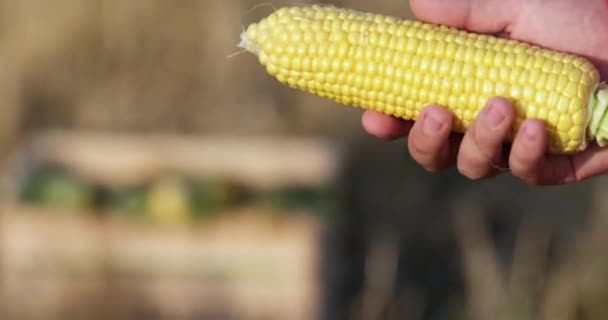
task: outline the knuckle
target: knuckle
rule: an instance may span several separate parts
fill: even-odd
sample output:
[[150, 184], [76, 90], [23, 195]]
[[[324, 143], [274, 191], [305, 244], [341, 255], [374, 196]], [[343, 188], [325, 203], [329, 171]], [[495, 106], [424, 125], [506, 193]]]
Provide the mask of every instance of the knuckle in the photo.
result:
[[541, 180], [538, 174], [533, 170], [527, 166], [519, 164], [514, 163], [510, 165], [511, 169], [511, 174], [522, 181], [526, 184], [532, 186], [538, 186]]
[[445, 163], [440, 161], [433, 161], [430, 163], [426, 163], [428, 164], [423, 165], [424, 170], [425, 170], [430, 173], [438, 173], [444, 170], [449, 165]]
[[510, 167], [513, 174], [519, 176], [523, 174], [527, 171], [528, 171], [526, 167], [527, 167], [526, 163], [527, 162], [522, 159], [521, 153], [517, 152], [513, 152], [510, 156], [509, 161], [509, 167]]
[[432, 155], [420, 150], [414, 145], [410, 145], [410, 155], [415, 162], [426, 170], [432, 172], [432, 171], [434, 167], [432, 159]]
[[459, 162], [457, 166], [457, 168], [460, 174], [465, 177], [471, 180], [479, 180], [483, 179], [485, 175], [484, 175], [483, 171], [486, 171], [484, 170], [480, 170], [474, 166], [472, 165]]
[[434, 150], [437, 143], [431, 139], [425, 139], [420, 133], [419, 135], [419, 130], [415, 130], [412, 134], [408, 136], [408, 147], [412, 156], [418, 159], [425, 159], [433, 156], [435, 152]]
[[442, 171], [451, 165], [450, 154], [451, 149], [449, 138], [449, 131], [446, 136], [440, 135], [433, 137], [426, 136], [423, 132], [421, 126], [416, 122], [407, 138], [407, 145], [411, 158], [426, 171], [432, 173], [436, 173]]
[[514, 161], [511, 167], [511, 174], [522, 181], [526, 184], [530, 186], [540, 186], [544, 185], [546, 181], [552, 181], [553, 179], [551, 176], [554, 174], [551, 172], [547, 172], [547, 168], [542, 168], [539, 172], [536, 167], [523, 162], [518, 163]]
[[458, 155], [458, 169], [460, 173], [470, 179], [477, 180], [484, 178], [491, 170], [491, 161], [494, 157], [487, 156], [484, 152], [479, 149], [471, 139], [466, 139], [464, 146]]
[[529, 185], [539, 185], [542, 180], [546, 180], [543, 176], [553, 173], [544, 172], [549, 168], [542, 168], [539, 172], [538, 167], [539, 160], [530, 150], [516, 144], [509, 157], [509, 165], [512, 175], [523, 181]]
[[428, 166], [423, 166], [424, 170], [430, 173], [438, 173], [442, 170], [441, 169], [439, 166], [431, 165], [426, 165]]
[[442, 171], [445, 167], [443, 159], [441, 152], [441, 148], [422, 148], [418, 143], [413, 142], [409, 145], [410, 153], [411, 157], [425, 170], [431, 173], [436, 173]]

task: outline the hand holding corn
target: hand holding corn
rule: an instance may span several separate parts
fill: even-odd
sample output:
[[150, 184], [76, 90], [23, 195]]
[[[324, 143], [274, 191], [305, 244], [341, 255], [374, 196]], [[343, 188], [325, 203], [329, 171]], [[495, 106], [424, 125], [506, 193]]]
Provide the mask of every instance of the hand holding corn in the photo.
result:
[[[412, 9], [421, 21], [412, 21], [326, 6], [302, 6], [280, 9], [259, 23], [250, 25], [242, 35], [241, 46], [256, 54], [269, 73], [282, 83], [345, 104], [365, 108], [363, 123], [367, 131], [378, 136], [392, 138], [408, 135], [410, 154], [427, 170], [436, 171], [455, 164], [464, 175], [475, 180], [488, 177], [500, 172], [493, 168], [509, 166], [513, 174], [531, 184], [552, 184], [575, 183], [608, 170], [608, 150], [595, 145], [605, 146], [608, 136], [608, 120], [603, 121], [608, 104], [608, 89], [600, 82], [606, 74], [607, 50], [601, 50], [608, 42], [608, 13], [602, 0], [506, 1], [496, 0], [410, 1]], [[480, 34], [506, 31], [510, 37], [524, 42]], [[503, 142], [511, 142], [511, 152], [504, 150]]]

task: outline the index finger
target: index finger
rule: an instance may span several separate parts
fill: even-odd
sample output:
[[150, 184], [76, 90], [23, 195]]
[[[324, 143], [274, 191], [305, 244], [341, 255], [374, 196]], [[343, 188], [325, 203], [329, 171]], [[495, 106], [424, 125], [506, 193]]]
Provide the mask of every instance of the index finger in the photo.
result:
[[399, 138], [407, 135], [412, 127], [413, 123], [412, 121], [407, 121], [383, 114], [373, 110], [365, 110], [362, 116], [362, 124], [365, 131], [370, 134], [377, 137], [390, 140]]

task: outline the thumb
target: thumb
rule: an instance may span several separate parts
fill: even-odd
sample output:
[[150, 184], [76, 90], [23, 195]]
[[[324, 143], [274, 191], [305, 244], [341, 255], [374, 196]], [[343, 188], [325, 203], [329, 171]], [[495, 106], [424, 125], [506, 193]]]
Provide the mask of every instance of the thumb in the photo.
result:
[[509, 33], [511, 24], [513, 25], [517, 16], [519, 2], [506, 0], [410, 0], [411, 9], [418, 19], [428, 22], [437, 24], [441, 24], [480, 33], [500, 33], [505, 32]]

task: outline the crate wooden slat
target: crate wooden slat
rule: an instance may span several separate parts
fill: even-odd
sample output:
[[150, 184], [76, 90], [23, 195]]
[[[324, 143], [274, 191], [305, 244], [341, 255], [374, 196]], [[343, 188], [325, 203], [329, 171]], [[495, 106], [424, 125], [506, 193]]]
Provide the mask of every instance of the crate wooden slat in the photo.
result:
[[1, 223], [2, 289], [5, 299], [19, 309], [37, 309], [42, 301], [51, 301], [45, 308], [51, 310], [61, 308], [60, 301], [53, 301], [52, 296], [63, 296], [81, 290], [91, 293], [110, 285], [122, 288], [124, 294], [170, 318], [177, 316], [192, 316], [192, 312], [213, 309], [215, 301], [220, 298], [228, 303], [229, 311], [239, 315], [238, 319], [313, 319], [319, 303], [318, 260], [320, 224], [309, 213], [282, 218], [264, 218], [252, 211], [236, 212], [204, 225], [180, 229], [148, 226], [125, 221], [82, 217], [69, 217], [57, 218], [56, 214], [23, 207], [4, 207]]
[[40, 133], [28, 141], [22, 150], [18, 150], [13, 157], [11, 169], [21, 171], [8, 173], [19, 175], [25, 169], [21, 168], [24, 163], [29, 166], [33, 162], [50, 161], [64, 165], [90, 179], [101, 183], [116, 184], [126, 184], [135, 183], [171, 170], [208, 176], [223, 177], [260, 188], [268, 188], [287, 183], [312, 184], [326, 183], [337, 169], [340, 146], [322, 139], [305, 138], [205, 136], [184, 137], [179, 135], [155, 134], [136, 135], [132, 134], [90, 133], [58, 131]]

